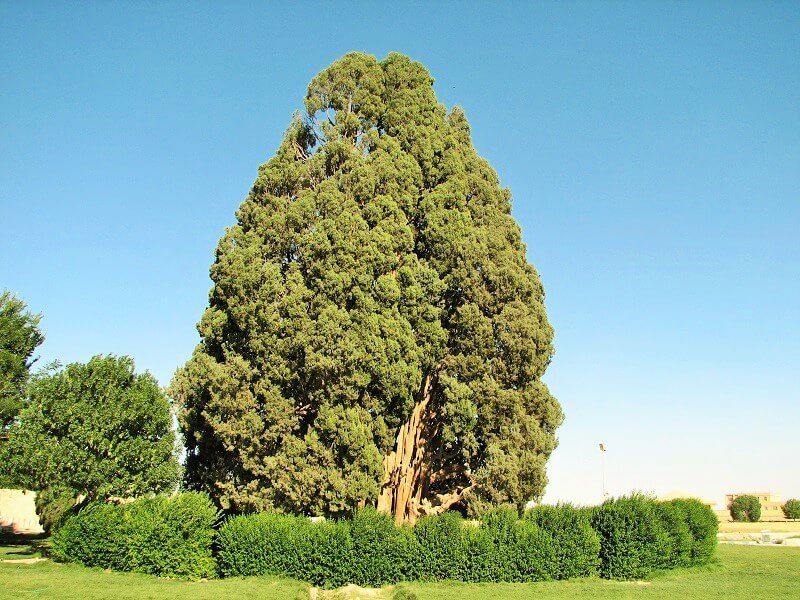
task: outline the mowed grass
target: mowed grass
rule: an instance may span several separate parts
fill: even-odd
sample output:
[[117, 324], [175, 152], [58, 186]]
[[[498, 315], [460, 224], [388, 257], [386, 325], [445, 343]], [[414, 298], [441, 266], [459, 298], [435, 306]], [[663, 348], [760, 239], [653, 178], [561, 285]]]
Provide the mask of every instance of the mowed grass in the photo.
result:
[[643, 582], [619, 582], [594, 579], [528, 584], [483, 584], [471, 585], [447, 583], [435, 584], [409, 584], [408, 588], [416, 593], [420, 600], [437, 600], [454, 599], [475, 600], [489, 598], [516, 600], [535, 598], [539, 600], [568, 598], [619, 599], [718, 599], [791, 598], [800, 597], [800, 548], [719, 545], [716, 563], [705, 567], [670, 571], [657, 574]]
[[[800, 548], [720, 545], [716, 563], [706, 567], [660, 573], [645, 582], [616, 582], [594, 579], [528, 584], [486, 584], [436, 583], [404, 584], [405, 588], [414, 592], [419, 600], [538, 599], [584, 598], [615, 599], [640, 598], [650, 599], [701, 598], [738, 599], [800, 597]], [[152, 576], [109, 572], [72, 565], [59, 564], [48, 561], [30, 565], [0, 564], [0, 598], [133, 599], [184, 599], [198, 600], [223, 598], [296, 599], [307, 597], [306, 586], [296, 581], [254, 577], [194, 582], [160, 579]], [[4, 558], [18, 558], [21, 547], [5, 548]]]
[[30, 565], [0, 564], [0, 599], [42, 598], [86, 600], [170, 599], [183, 600], [236, 600], [240, 599], [279, 600], [293, 600], [304, 597], [298, 593], [307, 588], [298, 582], [273, 578], [238, 578], [193, 582], [165, 579], [143, 574], [109, 572], [70, 564], [61, 564], [48, 561]]

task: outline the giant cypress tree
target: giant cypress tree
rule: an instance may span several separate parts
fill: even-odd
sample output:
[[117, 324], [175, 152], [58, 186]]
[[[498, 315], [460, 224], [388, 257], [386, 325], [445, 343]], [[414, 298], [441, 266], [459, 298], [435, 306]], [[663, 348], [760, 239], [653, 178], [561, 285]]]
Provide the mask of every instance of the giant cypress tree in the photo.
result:
[[260, 168], [255, 184], [217, 248], [209, 306], [198, 325], [202, 340], [188, 363], [177, 372], [170, 391], [183, 408], [179, 418], [187, 443], [187, 485], [209, 491], [228, 512], [273, 509], [333, 516], [365, 503], [393, 513], [399, 522], [459, 505], [475, 515], [491, 505], [541, 497], [546, 482], [545, 463], [556, 444], [555, 431], [562, 421], [561, 409], [541, 379], [553, 353], [552, 331], [543, 306], [544, 292], [536, 272], [526, 259], [519, 227], [510, 214], [510, 193], [472, 146], [465, 114], [457, 107], [448, 114], [435, 97], [432, 78], [423, 66], [397, 53], [380, 62], [368, 55], [352, 52], [313, 78], [305, 100], [306, 117], [295, 116], [275, 156]]

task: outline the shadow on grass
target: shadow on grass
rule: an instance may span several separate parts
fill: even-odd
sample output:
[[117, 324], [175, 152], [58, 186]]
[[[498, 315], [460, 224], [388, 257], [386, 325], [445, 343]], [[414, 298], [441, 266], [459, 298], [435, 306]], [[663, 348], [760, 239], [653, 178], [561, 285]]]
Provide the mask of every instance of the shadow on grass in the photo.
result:
[[15, 533], [7, 529], [2, 529], [0, 532], [0, 546], [2, 549], [0, 552], [4, 558], [24, 558], [45, 555], [49, 546], [49, 540], [45, 534], [27, 534]]

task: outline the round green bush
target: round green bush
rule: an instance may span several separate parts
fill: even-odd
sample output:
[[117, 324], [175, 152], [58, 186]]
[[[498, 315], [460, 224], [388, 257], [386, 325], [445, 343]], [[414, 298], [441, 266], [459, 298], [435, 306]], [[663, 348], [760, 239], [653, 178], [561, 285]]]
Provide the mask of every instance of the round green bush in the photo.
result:
[[123, 539], [126, 528], [123, 511], [119, 505], [97, 502], [90, 504], [76, 514], [67, 519], [51, 538], [51, 555], [55, 560], [63, 562], [76, 562], [91, 567], [98, 567], [123, 571], [127, 570], [127, 549]]
[[215, 532], [213, 528], [218, 518], [217, 511], [205, 493], [188, 492], [169, 497], [157, 497], [138, 500], [122, 507], [126, 522], [125, 543], [127, 550], [127, 570], [169, 577], [196, 579], [213, 577], [216, 573], [216, 563], [211, 552]]
[[730, 513], [734, 521], [741, 522], [759, 522], [761, 514], [761, 506], [757, 497], [752, 495], [742, 495], [734, 499], [730, 506]]
[[519, 567], [518, 553], [520, 541], [520, 533], [517, 528], [519, 520], [517, 510], [507, 507], [491, 509], [482, 516], [480, 528], [469, 527], [465, 528], [465, 548], [468, 554], [468, 571], [462, 575], [462, 579], [469, 581], [484, 581], [517, 582], [522, 581], [522, 574]]
[[142, 498], [123, 505], [101, 502], [92, 503], [76, 514], [68, 518], [52, 537], [52, 555], [57, 560], [82, 563], [87, 566], [95, 566], [121, 571], [133, 571], [163, 576], [196, 579], [212, 577], [216, 574], [216, 563], [212, 555], [212, 548], [217, 512], [206, 494], [188, 492], [171, 497]]
[[654, 500], [643, 495], [634, 494], [630, 496], [608, 500], [593, 510], [592, 525], [600, 539], [600, 576], [610, 579], [638, 579], [644, 577], [654, 570], [663, 567], [663, 557], [669, 553], [672, 541], [657, 512]]
[[552, 534], [541, 527], [533, 520], [524, 519], [519, 521], [515, 529], [516, 545], [513, 556], [516, 560], [516, 570], [520, 577], [513, 581], [530, 582], [557, 579], [562, 577], [560, 560], [558, 556], [559, 550]]
[[788, 499], [782, 508], [784, 515], [787, 519], [800, 519], [800, 500], [796, 499]]
[[463, 561], [460, 568], [453, 578], [463, 581], [472, 582], [482, 582], [515, 581], [513, 559], [510, 555], [511, 546], [499, 546], [491, 531], [485, 525], [475, 526], [470, 523], [465, 523], [462, 528], [460, 539]]
[[291, 576], [306, 580], [314, 585], [325, 588], [335, 588], [351, 583], [351, 577], [354, 570], [353, 566], [354, 554], [349, 521], [330, 521], [314, 524], [301, 517], [308, 525], [293, 532], [297, 554], [297, 570]]

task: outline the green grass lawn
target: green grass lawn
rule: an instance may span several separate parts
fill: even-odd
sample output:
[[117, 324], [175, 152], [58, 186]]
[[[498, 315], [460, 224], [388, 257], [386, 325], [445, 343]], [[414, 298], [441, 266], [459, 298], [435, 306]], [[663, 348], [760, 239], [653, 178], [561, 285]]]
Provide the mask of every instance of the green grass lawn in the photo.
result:
[[[718, 548], [718, 562], [707, 567], [661, 573], [644, 582], [613, 582], [595, 579], [529, 584], [463, 584], [457, 583], [405, 584], [406, 588], [414, 592], [419, 600], [537, 599], [576, 598], [643, 598], [647, 599], [702, 598], [738, 599], [800, 597], [800, 548], [722, 545]], [[161, 579], [152, 576], [113, 572], [48, 562], [28, 565], [0, 563], [0, 598], [31, 598], [120, 599], [159, 598], [202, 600], [219, 598], [296, 599], [304, 586], [298, 582], [268, 578], [238, 578], [200, 582], [189, 582]], [[35, 549], [22, 545], [0, 547], [0, 559], [29, 558], [36, 555]]]
[[475, 584], [471, 585], [447, 583], [418, 585], [413, 583], [407, 586], [423, 600], [498, 598], [511, 600], [535, 598], [539, 600], [563, 598], [636, 599], [739, 599], [800, 597], [800, 548], [719, 545], [716, 563], [703, 568], [682, 569], [657, 574], [643, 582], [618, 582], [595, 579], [529, 584]]

